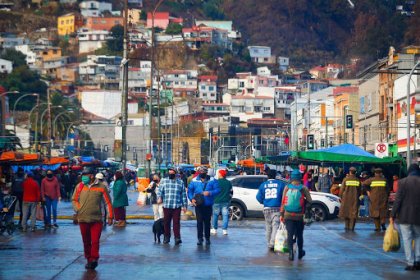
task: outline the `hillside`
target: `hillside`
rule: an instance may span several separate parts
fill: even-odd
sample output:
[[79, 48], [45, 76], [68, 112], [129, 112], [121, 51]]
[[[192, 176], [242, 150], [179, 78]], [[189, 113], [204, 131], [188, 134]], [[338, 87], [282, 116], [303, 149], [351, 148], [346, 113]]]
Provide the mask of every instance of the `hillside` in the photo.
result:
[[[414, 10], [418, 12], [409, 17], [396, 12], [396, 5], [408, 2], [403, 0], [353, 0], [354, 8], [352, 8], [347, 0], [229, 0], [179, 0], [177, 1], [166, 1], [158, 10], [170, 10], [173, 14], [182, 16], [187, 19], [186, 24], [190, 24], [193, 18], [223, 19], [233, 20], [234, 24], [243, 34], [244, 42], [250, 45], [266, 45], [271, 46], [274, 54], [279, 55], [289, 56], [293, 64], [301, 66], [307, 66], [329, 62], [348, 62], [350, 58], [357, 57], [365, 64], [385, 55], [391, 45], [397, 48], [409, 44], [415, 44], [420, 43], [419, 33], [420, 13], [420, 1], [415, 1]], [[146, 7], [152, 8], [150, 4], [156, 1], [145, 0]]]

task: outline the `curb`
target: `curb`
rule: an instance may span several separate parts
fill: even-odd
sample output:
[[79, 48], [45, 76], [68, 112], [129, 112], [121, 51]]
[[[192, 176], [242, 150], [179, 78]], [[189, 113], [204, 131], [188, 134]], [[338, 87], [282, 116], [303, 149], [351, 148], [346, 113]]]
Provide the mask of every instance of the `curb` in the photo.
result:
[[[126, 219], [129, 220], [141, 219], [148, 220], [154, 220], [154, 216], [152, 215], [126, 215]], [[57, 218], [59, 220], [73, 220], [73, 216], [71, 215], [58, 215]], [[13, 218], [16, 220], [19, 220], [19, 216]], [[190, 218], [193, 220], [195, 220], [195, 216], [194, 216]]]

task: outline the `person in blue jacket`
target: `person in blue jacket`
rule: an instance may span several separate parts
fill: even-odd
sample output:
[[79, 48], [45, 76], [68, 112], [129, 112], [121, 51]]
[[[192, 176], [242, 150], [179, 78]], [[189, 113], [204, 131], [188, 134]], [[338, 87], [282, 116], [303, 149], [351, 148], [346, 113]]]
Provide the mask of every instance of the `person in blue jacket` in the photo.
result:
[[[192, 204], [195, 208], [197, 224], [197, 236], [198, 240], [197, 245], [201, 246], [203, 243], [203, 231], [206, 242], [207, 247], [211, 244], [210, 239], [210, 223], [212, 215], [212, 209], [214, 202], [214, 197], [219, 194], [220, 190], [218, 186], [218, 181], [208, 175], [208, 171], [206, 167], [201, 167], [197, 180], [192, 180], [188, 187], [188, 197]], [[204, 197], [204, 203], [200, 205], [197, 205], [197, 200], [193, 197], [198, 194], [202, 194]]]
[[275, 236], [280, 223], [280, 210], [283, 192], [286, 184], [282, 181], [275, 179], [276, 175], [276, 171], [271, 169], [268, 173], [268, 180], [260, 185], [256, 198], [260, 204], [264, 205], [263, 211], [266, 224], [266, 237], [269, 250], [274, 251]]

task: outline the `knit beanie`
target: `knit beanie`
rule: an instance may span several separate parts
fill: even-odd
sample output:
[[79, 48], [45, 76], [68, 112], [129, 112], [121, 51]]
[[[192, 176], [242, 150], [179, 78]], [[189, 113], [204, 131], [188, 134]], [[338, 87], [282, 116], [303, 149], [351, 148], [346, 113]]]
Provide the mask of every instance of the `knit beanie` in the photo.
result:
[[302, 176], [300, 172], [298, 169], [294, 169], [291, 173], [290, 179], [293, 180], [298, 180], [300, 181], [302, 177]]

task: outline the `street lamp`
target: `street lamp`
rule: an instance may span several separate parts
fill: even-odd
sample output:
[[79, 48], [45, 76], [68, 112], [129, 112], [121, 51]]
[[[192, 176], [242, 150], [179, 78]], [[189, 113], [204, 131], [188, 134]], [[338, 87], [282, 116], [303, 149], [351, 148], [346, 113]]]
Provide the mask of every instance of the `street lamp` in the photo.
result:
[[[45, 109], [41, 115], [41, 127], [40, 125], [41, 138], [42, 140], [43, 130], [43, 118], [46, 112], [49, 111], [50, 108], [62, 108], [62, 106], [60, 105], [56, 105], [58, 106], [49, 106], [49, 108]], [[49, 118], [51, 118], [51, 114], [50, 113]]]
[[53, 122], [53, 133], [51, 134], [55, 135], [55, 133], [57, 133], [56, 123], [59, 117], [63, 115], [67, 115], [67, 118], [68, 116], [70, 121], [70, 115], [68, 114], [73, 112], [73, 110], [69, 110], [71, 111], [64, 111], [58, 114], [57, 115], [54, 119]]
[[37, 98], [37, 103], [38, 105], [39, 94], [35, 93], [31, 93], [29, 94], [25, 94], [20, 97], [15, 101], [13, 109], [13, 118], [14, 132], [16, 136], [16, 122], [15, 113], [16, 107], [19, 101], [25, 97], [28, 96], [36, 96]]
[[[35, 152], [39, 151], [38, 150], [37, 148], [38, 136], [38, 122], [39, 110], [37, 110], [37, 112], [35, 122], [35, 138], [34, 136]], [[31, 126], [31, 118], [33, 111], [37, 108], [42, 105], [47, 105], [47, 103], [43, 103], [39, 104], [39, 99], [37, 99], [37, 105], [34, 106], [31, 110], [29, 114], [28, 123], [28, 127], [30, 130]]]
[[411, 70], [408, 77], [407, 86], [407, 95], [406, 99], [407, 107], [407, 126], [406, 130], [407, 138], [407, 155], [406, 159], [407, 169], [411, 163], [411, 156], [410, 152], [411, 144], [410, 127], [411, 123], [410, 118], [411, 111], [410, 100], [410, 85], [411, 77], [413, 74], [415, 70], [420, 64], [420, 59], [414, 66]]

